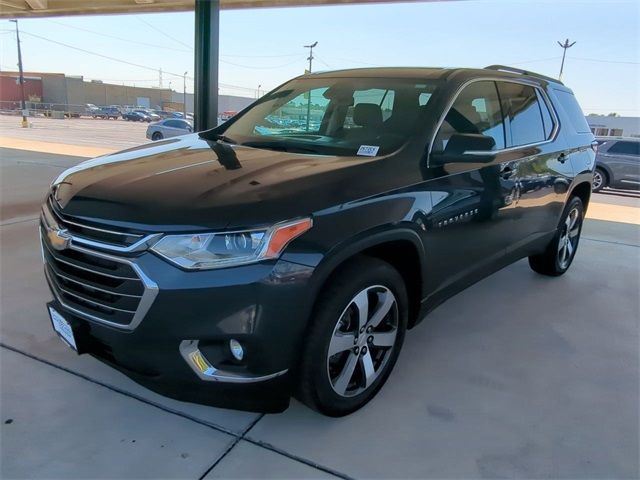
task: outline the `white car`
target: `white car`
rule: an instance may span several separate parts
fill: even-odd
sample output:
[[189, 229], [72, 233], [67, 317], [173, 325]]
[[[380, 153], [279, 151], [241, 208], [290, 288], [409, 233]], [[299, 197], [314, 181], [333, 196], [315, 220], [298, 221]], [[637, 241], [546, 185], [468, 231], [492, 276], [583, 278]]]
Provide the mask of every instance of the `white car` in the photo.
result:
[[193, 125], [188, 121], [180, 119], [170, 119], [165, 119], [155, 123], [150, 124], [147, 129], [146, 137], [154, 141], [186, 134], [193, 132]]

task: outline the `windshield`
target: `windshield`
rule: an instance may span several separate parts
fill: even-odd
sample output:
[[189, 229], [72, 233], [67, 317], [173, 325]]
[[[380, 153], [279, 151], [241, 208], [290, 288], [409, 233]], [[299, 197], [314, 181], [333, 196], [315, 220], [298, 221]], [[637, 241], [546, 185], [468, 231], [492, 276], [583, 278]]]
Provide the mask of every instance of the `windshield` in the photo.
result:
[[225, 141], [259, 148], [308, 153], [352, 156], [356, 155], [375, 156], [389, 153], [404, 144], [421, 126], [420, 119], [428, 104], [435, 87], [435, 82], [418, 79], [354, 78], [323, 78], [303, 77], [290, 82], [264, 96], [251, 108], [229, 124], [214, 131], [223, 134]]

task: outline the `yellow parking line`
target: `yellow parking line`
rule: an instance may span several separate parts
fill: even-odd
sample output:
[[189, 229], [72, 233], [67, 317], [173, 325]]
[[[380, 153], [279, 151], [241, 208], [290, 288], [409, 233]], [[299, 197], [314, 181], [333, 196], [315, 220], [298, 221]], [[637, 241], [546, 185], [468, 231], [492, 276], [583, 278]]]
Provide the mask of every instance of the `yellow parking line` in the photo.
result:
[[640, 208], [635, 207], [607, 204], [594, 202], [590, 202], [587, 212], [586, 218], [592, 219], [640, 225]]
[[94, 157], [115, 152], [117, 149], [102, 148], [96, 147], [73, 145], [59, 143], [29, 140], [1, 136], [0, 139], [0, 147], [54, 154], [87, 157]]

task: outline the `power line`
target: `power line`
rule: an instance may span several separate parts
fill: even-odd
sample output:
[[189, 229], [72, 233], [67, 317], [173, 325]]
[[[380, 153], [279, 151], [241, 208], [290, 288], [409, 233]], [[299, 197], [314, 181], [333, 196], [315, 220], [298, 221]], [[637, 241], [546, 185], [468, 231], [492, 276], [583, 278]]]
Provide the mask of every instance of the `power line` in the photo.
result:
[[541, 62], [546, 61], [556, 60], [561, 58], [560, 56], [557, 56], [553, 57], [549, 57], [541, 59], [530, 60], [518, 62], [511, 62], [510, 65], [520, 65], [524, 64]]
[[[22, 32], [29, 36], [37, 38], [44, 41], [52, 43], [85, 53], [121, 63], [152, 71], [158, 72], [158, 68], [151, 67], [120, 59], [88, 50], [44, 37], [39, 35], [28, 32]], [[164, 73], [178, 77], [183, 77], [183, 75], [171, 72], [164, 71]], [[186, 77], [192, 80], [194, 77]]]
[[252, 69], [276, 69], [285, 67], [291, 65], [300, 61], [303, 57], [299, 56], [299, 57], [292, 61], [281, 65], [273, 66], [256, 66], [244, 65], [219, 59], [220, 63], [226, 64], [238, 67]]
[[100, 36], [134, 44], [164, 49], [167, 50], [172, 50], [182, 52], [190, 52], [191, 50], [175, 48], [166, 46], [133, 40], [113, 35], [107, 34], [89, 29], [81, 27], [70, 25], [60, 22], [53, 20], [46, 20], [51, 23], [52, 23], [69, 28], [90, 33]]
[[248, 55], [226, 54], [220, 54], [220, 56], [228, 57], [241, 58], [270, 58], [293, 57], [299, 57], [300, 55], [299, 53], [295, 53], [293, 54], [289, 54], [267, 55]]
[[640, 65], [640, 62], [626, 61], [609, 60], [601, 59], [588, 58], [578, 57], [570, 57], [574, 60], [586, 61], [602, 63], [623, 64]]
[[138, 15], [138, 20], [145, 24], [154, 30], [168, 38], [190, 49], [191, 50], [193, 50], [193, 46], [191, 46], [184, 42], [170, 35], [161, 29], [160, 29], [156, 27], [139, 16]]
[[[151, 67], [146, 65], [143, 65], [128, 61], [91, 51], [43, 37], [39, 35], [28, 32], [22, 31], [22, 33], [39, 39], [59, 45], [91, 55], [92, 55], [133, 66], [158, 73], [158, 68]], [[254, 88], [240, 86], [228, 84], [220, 83], [219, 86], [227, 88], [233, 88], [246, 91], [255, 92]], [[182, 78], [184, 75], [166, 71], [163, 70], [163, 73]], [[187, 76], [186, 78], [193, 81], [193, 77]]]

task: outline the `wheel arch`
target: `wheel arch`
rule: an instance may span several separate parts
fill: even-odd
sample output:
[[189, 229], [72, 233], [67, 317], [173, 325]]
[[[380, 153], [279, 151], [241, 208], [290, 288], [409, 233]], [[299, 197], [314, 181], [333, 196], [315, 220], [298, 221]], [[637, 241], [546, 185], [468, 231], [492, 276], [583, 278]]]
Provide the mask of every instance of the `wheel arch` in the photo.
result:
[[605, 174], [607, 179], [607, 184], [609, 185], [613, 182], [615, 181], [613, 171], [610, 166], [606, 164], [601, 162], [597, 162], [595, 168], [598, 169], [602, 170]]
[[590, 199], [592, 191], [591, 183], [585, 181], [578, 184], [572, 189], [570, 193], [568, 199], [576, 195], [582, 202], [585, 213], [586, 212]]
[[409, 311], [408, 328], [412, 327], [417, 322], [422, 299], [425, 271], [425, 253], [421, 238], [415, 231], [409, 228], [393, 228], [395, 229], [360, 236], [347, 242], [343, 242], [341, 247], [337, 247], [326, 256], [316, 269], [313, 306], [317, 302], [322, 288], [336, 275], [351, 262], [362, 256], [367, 256], [383, 260], [396, 268], [404, 280], [409, 298]]

